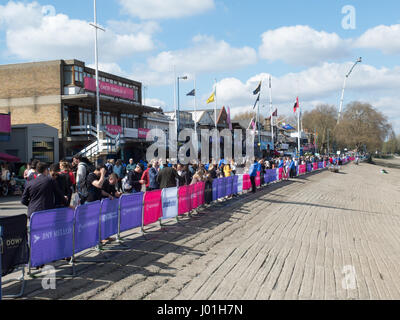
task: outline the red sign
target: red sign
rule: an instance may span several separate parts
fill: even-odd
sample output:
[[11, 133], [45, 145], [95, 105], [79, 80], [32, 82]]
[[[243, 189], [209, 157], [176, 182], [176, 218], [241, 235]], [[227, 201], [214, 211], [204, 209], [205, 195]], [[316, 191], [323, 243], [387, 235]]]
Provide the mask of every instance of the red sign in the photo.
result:
[[121, 126], [111, 125], [106, 125], [106, 128], [107, 132], [111, 134], [111, 135], [115, 135], [115, 136], [122, 133], [122, 131], [123, 131]]
[[0, 133], [11, 133], [11, 116], [8, 114], [0, 114]]
[[148, 132], [150, 132], [150, 129], [139, 128], [138, 131], [138, 135], [139, 139], [146, 139]]
[[[116, 85], [101, 81], [99, 81], [99, 89], [101, 94], [109, 95], [111, 96], [118, 97], [130, 100], [134, 100], [134, 90], [129, 88]], [[92, 78], [85, 77], [84, 79], [84, 83], [85, 89], [89, 91], [96, 92], [96, 79]]]

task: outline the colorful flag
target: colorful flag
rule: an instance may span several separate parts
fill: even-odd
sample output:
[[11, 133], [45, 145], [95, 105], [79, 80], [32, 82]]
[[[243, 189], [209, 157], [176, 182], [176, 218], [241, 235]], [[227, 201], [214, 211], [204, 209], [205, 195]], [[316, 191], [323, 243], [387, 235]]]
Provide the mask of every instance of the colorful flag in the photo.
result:
[[196, 95], [196, 91], [194, 88], [192, 91], [187, 94], [187, 96], [195, 96]]
[[261, 89], [262, 82], [261, 80], [257, 88], [253, 93], [253, 95], [256, 95], [260, 93]]
[[214, 91], [207, 101], [207, 104], [209, 104], [213, 102], [215, 102], [215, 91]]
[[294, 113], [296, 113], [296, 112], [299, 107], [299, 98], [297, 97], [294, 107]]

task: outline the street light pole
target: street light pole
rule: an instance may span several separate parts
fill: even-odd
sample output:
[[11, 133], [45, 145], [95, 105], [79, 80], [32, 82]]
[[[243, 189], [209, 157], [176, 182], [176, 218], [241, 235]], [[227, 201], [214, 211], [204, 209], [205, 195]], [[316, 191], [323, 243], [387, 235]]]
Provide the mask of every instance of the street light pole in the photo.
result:
[[347, 75], [346, 76], [344, 80], [344, 81], [341, 98], [340, 103], [339, 113], [338, 118], [338, 125], [340, 122], [341, 116], [343, 107], [344, 95], [347, 80], [351, 74], [357, 64], [362, 62], [362, 58], [360, 57], [354, 64]]
[[96, 94], [97, 116], [97, 145], [98, 151], [99, 153], [100, 143], [100, 129], [101, 125], [100, 112], [100, 101], [99, 84], [99, 80], [98, 59], [98, 29], [102, 30], [104, 33], [105, 31], [106, 30], [97, 25], [97, 11], [96, 0], [94, 0], [94, 23], [90, 23], [91, 26], [94, 27], [95, 31], [95, 58], [96, 80]]

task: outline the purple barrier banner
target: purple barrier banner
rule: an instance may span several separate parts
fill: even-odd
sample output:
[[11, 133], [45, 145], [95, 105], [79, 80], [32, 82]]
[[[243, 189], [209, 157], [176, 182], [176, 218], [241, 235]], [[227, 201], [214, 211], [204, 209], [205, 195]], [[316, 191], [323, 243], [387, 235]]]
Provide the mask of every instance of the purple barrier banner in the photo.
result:
[[121, 196], [120, 201], [120, 232], [122, 232], [137, 228], [142, 226], [142, 215], [143, 197], [143, 193], [138, 193], [136, 194]]
[[100, 219], [101, 223], [100, 228], [101, 232], [100, 233], [101, 240], [104, 240], [118, 233], [118, 226], [119, 204], [119, 199], [112, 200], [108, 199], [104, 199], [102, 202]]
[[312, 172], [313, 168], [312, 164], [307, 164], [307, 172]]
[[35, 213], [33, 214], [30, 221], [30, 232], [31, 236], [30, 240], [31, 256], [31, 266], [36, 267], [59, 260], [73, 256], [73, 239], [74, 211], [69, 208], [61, 208]]
[[240, 178], [236, 175], [234, 176], [233, 177], [233, 182], [232, 186], [233, 190], [232, 191], [234, 195], [238, 194], [238, 180]]
[[225, 195], [227, 196], [231, 196], [232, 194], [233, 178], [234, 177], [227, 177], [226, 179], [225, 177], [226, 183], [226, 190]]
[[323, 169], [324, 167], [323, 162], [319, 162], [318, 165], [318, 169]]
[[75, 245], [74, 254], [78, 253], [90, 248], [94, 247], [99, 244], [99, 225], [100, 221], [101, 201], [91, 203], [87, 204], [77, 207], [75, 214]]
[[212, 201], [214, 201], [218, 200], [218, 179], [214, 179], [212, 183]]
[[225, 195], [225, 183], [224, 179], [226, 178], [219, 178], [217, 181], [217, 199], [220, 199], [224, 197]]

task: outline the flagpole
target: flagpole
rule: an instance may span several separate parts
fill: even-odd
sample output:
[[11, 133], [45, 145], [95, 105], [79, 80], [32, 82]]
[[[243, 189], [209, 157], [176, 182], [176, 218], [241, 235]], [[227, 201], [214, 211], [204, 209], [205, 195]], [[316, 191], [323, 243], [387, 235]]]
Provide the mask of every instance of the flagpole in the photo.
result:
[[260, 107], [261, 99], [262, 85], [262, 81], [261, 83], [259, 97], [260, 98], [258, 102], [257, 115], [257, 124], [258, 136], [258, 140], [260, 156], [261, 156], [261, 140], [260, 123]]
[[175, 117], [176, 135], [176, 148], [178, 145], [178, 118], [177, 101], [177, 80], [176, 67], [174, 64], [174, 101], [175, 113]]
[[272, 96], [272, 79], [270, 75], [269, 81], [270, 97], [270, 102], [271, 120], [271, 129], [272, 145], [274, 149], [274, 137], [273, 120], [273, 113]]
[[218, 131], [217, 120], [217, 81], [215, 78], [215, 109], [214, 113], [215, 123], [215, 127]]
[[195, 92], [194, 97], [194, 110], [195, 118], [194, 116], [195, 124], [194, 122], [195, 128], [195, 135], [197, 138], [197, 122], [196, 120], [197, 116], [196, 111], [197, 113], [197, 97], [196, 99], [197, 94], [196, 83], [196, 74], [194, 77], [194, 88]]
[[301, 152], [301, 145], [300, 128], [300, 116], [301, 110], [300, 103], [298, 103], [298, 153], [300, 158]]

